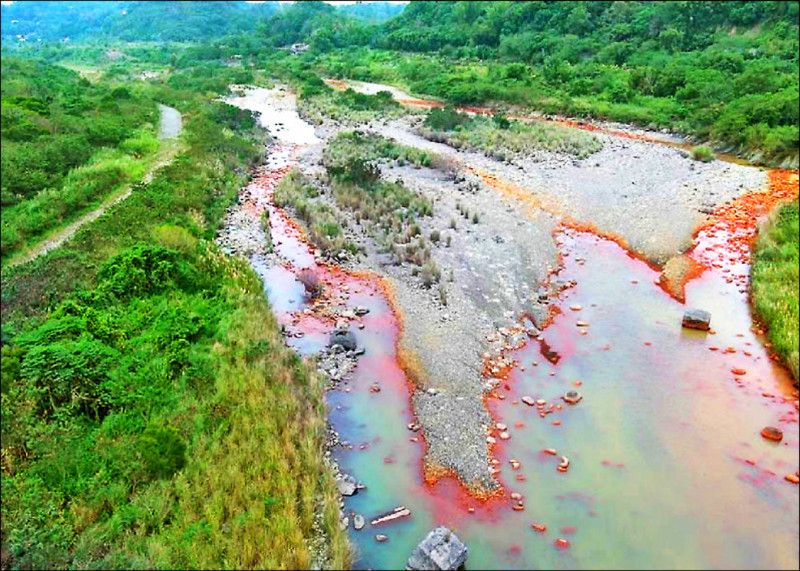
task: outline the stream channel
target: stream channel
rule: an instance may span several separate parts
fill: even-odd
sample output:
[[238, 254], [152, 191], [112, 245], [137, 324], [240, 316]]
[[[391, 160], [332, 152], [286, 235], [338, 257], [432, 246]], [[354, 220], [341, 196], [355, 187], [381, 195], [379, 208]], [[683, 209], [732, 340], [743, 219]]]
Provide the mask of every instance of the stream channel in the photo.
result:
[[[355, 568], [402, 568], [415, 545], [437, 524], [449, 526], [469, 548], [468, 568], [798, 568], [798, 487], [783, 479], [798, 469], [798, 405], [790, 374], [771, 357], [751, 314], [748, 298], [749, 246], [758, 221], [776, 201], [797, 198], [797, 173], [774, 171], [763, 197], [746, 196], [719, 210], [697, 234], [689, 255], [699, 268], [685, 286], [685, 304], [668, 295], [659, 282], [660, 271], [607, 238], [564, 225], [555, 236], [562, 260], [557, 277], [577, 284], [561, 293], [558, 312], [539, 338], [507, 352], [516, 362], [486, 403], [495, 421], [505, 424], [510, 437], [491, 447], [503, 493], [484, 500], [474, 498], [452, 477], [427, 484], [423, 478], [424, 434], [407, 429], [414, 421], [409, 384], [396, 353], [403, 320], [393, 309], [390, 292], [378, 275], [355, 273], [319, 260], [290, 216], [272, 203], [273, 189], [303, 153], [323, 143], [297, 113], [293, 95], [284, 89], [246, 88], [226, 102], [254, 112], [272, 137], [265, 165], [258, 169], [226, 223], [236, 245], [227, 250], [245, 255], [262, 278], [273, 311], [288, 333], [286, 341], [305, 357], [325, 349], [335, 319], [330, 309], [361, 306], [370, 312], [350, 319], [359, 344], [365, 351], [352, 373], [327, 393], [329, 421], [343, 443], [332, 451], [342, 471], [355, 477], [366, 488], [345, 499], [345, 515], [362, 514], [368, 523], [360, 532], [350, 528]], [[681, 318], [687, 307], [703, 308], [712, 314], [712, 333], [682, 329]], [[308, 300], [297, 275], [312, 268], [325, 284], [325, 299]], [[369, 520], [400, 505], [410, 509], [411, 516], [375, 527]], [[780, 426], [785, 436], [779, 444], [760, 437], [762, 427]], [[274, 251], [268, 253], [261, 218], [267, 212]], [[584, 399], [569, 406], [560, 397], [575, 388]], [[525, 508], [515, 511], [511, 493], [520, 494]], [[569, 469], [558, 471], [562, 456], [569, 458]], [[538, 400], [540, 404], [528, 407], [521, 397]], [[389, 536], [386, 542], [375, 541], [376, 533]]]

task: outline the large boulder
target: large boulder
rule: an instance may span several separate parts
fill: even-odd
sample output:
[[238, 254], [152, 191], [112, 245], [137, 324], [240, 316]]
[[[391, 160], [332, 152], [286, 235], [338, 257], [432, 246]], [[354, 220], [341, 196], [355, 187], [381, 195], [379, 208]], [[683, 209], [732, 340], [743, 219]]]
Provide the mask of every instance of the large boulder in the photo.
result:
[[682, 321], [682, 326], [686, 328], [696, 329], [705, 331], [709, 330], [711, 316], [709, 312], [698, 309], [689, 309], [684, 314]]
[[349, 351], [355, 350], [357, 346], [355, 335], [348, 329], [338, 328], [331, 333], [329, 340], [329, 346], [334, 347], [332, 346], [338, 345]]
[[446, 527], [440, 526], [429, 533], [412, 553], [406, 564], [406, 569], [414, 571], [431, 570], [455, 570], [463, 568], [468, 555], [468, 549], [453, 532]]

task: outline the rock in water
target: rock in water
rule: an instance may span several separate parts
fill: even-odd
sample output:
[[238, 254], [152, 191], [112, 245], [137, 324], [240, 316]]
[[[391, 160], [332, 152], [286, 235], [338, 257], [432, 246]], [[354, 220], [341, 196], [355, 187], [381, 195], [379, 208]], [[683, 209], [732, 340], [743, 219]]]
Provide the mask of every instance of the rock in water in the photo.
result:
[[336, 481], [337, 487], [341, 495], [346, 496], [351, 496], [357, 493], [357, 483], [355, 479], [351, 476], [344, 474], [340, 474]]
[[711, 316], [709, 312], [697, 309], [689, 309], [684, 314], [682, 321], [682, 327], [707, 331], [710, 327], [710, 322]]
[[332, 346], [338, 345], [349, 351], [355, 350], [357, 346], [355, 337], [353, 333], [347, 329], [337, 328], [331, 333], [329, 341], [329, 346], [334, 347]]
[[355, 530], [361, 530], [365, 525], [365, 519], [362, 515], [358, 514], [356, 514], [353, 519], [354, 527]]
[[428, 534], [412, 553], [406, 565], [406, 570], [455, 570], [464, 567], [468, 554], [468, 549], [452, 531], [445, 527], [438, 527]]

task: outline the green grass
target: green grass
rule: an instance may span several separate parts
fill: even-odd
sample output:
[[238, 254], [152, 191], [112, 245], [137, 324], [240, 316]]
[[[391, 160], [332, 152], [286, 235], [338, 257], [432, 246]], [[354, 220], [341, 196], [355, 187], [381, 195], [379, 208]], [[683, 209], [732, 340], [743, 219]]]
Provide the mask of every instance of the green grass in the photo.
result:
[[[345, 534], [338, 526], [338, 493], [324, 461], [325, 418], [322, 381], [291, 351], [285, 347], [257, 276], [245, 263], [224, 256], [212, 241], [224, 213], [258, 156], [259, 143], [251, 116], [200, 95], [186, 76], [179, 89], [161, 85], [159, 97], [185, 112], [185, 146], [178, 157], [126, 200], [80, 230], [70, 242], [30, 262], [2, 272], [3, 331], [2, 368], [2, 565], [16, 568], [308, 568], [315, 559], [308, 546], [319, 530], [327, 539], [326, 567], [346, 568], [349, 555]], [[203, 86], [209, 74], [197, 73]]]
[[357, 131], [339, 133], [328, 145], [323, 152], [323, 164], [328, 172], [332, 196], [338, 206], [352, 213], [357, 223], [365, 233], [371, 236], [389, 252], [397, 263], [406, 262], [413, 264], [412, 273], [421, 276], [424, 287], [430, 287], [440, 279], [441, 273], [431, 257], [431, 245], [423, 235], [417, 222], [419, 218], [433, 215], [433, 203], [427, 198], [409, 189], [399, 181], [390, 182], [381, 179], [378, 163], [382, 161], [395, 161], [399, 164], [410, 163], [416, 167], [432, 165], [438, 158], [423, 151], [397, 144], [378, 135], [365, 135]]
[[580, 158], [585, 158], [602, 149], [602, 143], [596, 136], [585, 131], [541, 123], [533, 123], [511, 120], [497, 114], [492, 117], [476, 116], [472, 117], [450, 109], [433, 109], [429, 113], [421, 129], [421, 134], [427, 138], [461, 148], [479, 149], [491, 154], [500, 160], [507, 158], [509, 154], [530, 154], [543, 150], [571, 155]]
[[64, 179], [61, 188], [45, 189], [31, 198], [4, 209], [0, 234], [2, 238], [2, 260], [6, 262], [24, 250], [98, 206], [107, 197], [140, 179], [155, 160], [159, 143], [151, 129], [140, 129], [134, 136], [122, 142], [118, 149], [106, 148], [97, 152], [88, 163], [69, 172]]
[[799, 284], [798, 271], [800, 256], [798, 252], [798, 235], [800, 231], [798, 220], [798, 202], [780, 207], [762, 229], [753, 251], [752, 276], [752, 299], [756, 312], [766, 325], [768, 330], [768, 336], [774, 349], [787, 365], [797, 381], [799, 377], [798, 372], [798, 328], [799, 324], [798, 291]]
[[307, 234], [312, 243], [327, 255], [335, 255], [344, 250], [354, 254], [358, 251], [357, 246], [349, 241], [344, 235], [340, 218], [332, 208], [318, 199], [319, 195], [318, 191], [304, 176], [299, 170], [292, 169], [281, 181], [277, 187], [274, 196], [275, 204], [280, 207], [290, 207], [304, 225]]
[[358, 124], [365, 123], [378, 118], [394, 118], [403, 115], [406, 111], [391, 96], [388, 92], [382, 92], [375, 95], [369, 95], [358, 93], [350, 89], [341, 92], [328, 89], [324, 91], [300, 97], [298, 101], [298, 110], [305, 119], [316, 124], [321, 124], [325, 118], [349, 124]]
[[692, 158], [697, 161], [706, 162], [710, 162], [714, 160], [715, 156], [713, 150], [706, 146], [700, 145], [701, 146], [696, 146], [692, 149], [691, 154]]

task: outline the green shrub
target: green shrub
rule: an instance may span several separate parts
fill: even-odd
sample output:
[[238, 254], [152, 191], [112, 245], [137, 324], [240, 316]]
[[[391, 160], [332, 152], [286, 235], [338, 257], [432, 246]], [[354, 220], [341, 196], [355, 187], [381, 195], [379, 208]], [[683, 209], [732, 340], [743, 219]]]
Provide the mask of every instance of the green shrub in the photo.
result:
[[150, 427], [139, 438], [137, 444], [138, 453], [142, 459], [144, 472], [147, 479], [168, 478], [184, 467], [186, 460], [186, 445], [177, 429], [173, 427]]
[[99, 271], [98, 280], [102, 287], [106, 290], [121, 297], [130, 297], [155, 294], [159, 292], [184, 278], [188, 277], [188, 268], [181, 263], [177, 252], [159, 246], [140, 244], [133, 247], [108, 260]]
[[451, 107], [445, 107], [443, 108], [434, 108], [430, 110], [424, 121], [424, 125], [434, 130], [443, 131], [452, 131], [459, 127], [470, 125], [471, 120], [470, 116], [466, 114], [457, 111]]
[[709, 162], [714, 161], [715, 157], [714, 153], [709, 147], [700, 145], [702, 146], [695, 146], [692, 150], [691, 155], [694, 160], [704, 162]]

